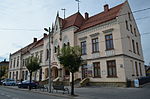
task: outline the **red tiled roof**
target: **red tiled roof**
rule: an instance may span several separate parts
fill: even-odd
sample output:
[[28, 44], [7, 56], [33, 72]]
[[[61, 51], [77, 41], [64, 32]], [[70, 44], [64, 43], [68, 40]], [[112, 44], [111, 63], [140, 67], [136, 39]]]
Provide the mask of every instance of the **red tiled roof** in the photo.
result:
[[116, 18], [120, 10], [124, 3], [121, 4], [112, 8], [105, 12], [105, 11], [102, 12], [98, 14], [91, 17], [89, 17], [89, 19], [84, 22], [82, 26], [81, 26], [79, 30], [76, 31], [78, 32], [88, 28], [96, 25], [101, 24], [105, 22], [109, 21]]
[[78, 12], [74, 14], [65, 19], [62, 19], [62, 29], [65, 29], [71, 26], [75, 26], [80, 27], [82, 24], [84, 20], [83, 16]]

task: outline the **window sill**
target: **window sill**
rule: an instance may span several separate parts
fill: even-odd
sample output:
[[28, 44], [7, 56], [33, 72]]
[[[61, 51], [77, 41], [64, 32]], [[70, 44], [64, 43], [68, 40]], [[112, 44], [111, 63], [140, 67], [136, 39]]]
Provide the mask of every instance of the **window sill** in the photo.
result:
[[101, 76], [96, 76], [98, 77], [92, 77], [95, 78], [101, 78]]
[[95, 51], [97, 52], [92, 52], [92, 54], [99, 53], [101, 51]]
[[81, 54], [82, 56], [87, 55], [87, 53], [83, 54]]
[[107, 78], [118, 78], [118, 76], [107, 76]]
[[113, 48], [111, 49], [107, 49], [104, 51], [116, 50]]

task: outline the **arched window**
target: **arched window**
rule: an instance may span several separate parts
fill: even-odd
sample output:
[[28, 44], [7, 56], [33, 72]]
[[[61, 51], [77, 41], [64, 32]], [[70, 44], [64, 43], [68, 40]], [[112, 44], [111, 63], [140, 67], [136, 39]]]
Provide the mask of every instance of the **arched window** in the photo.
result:
[[70, 44], [71, 43], [67, 42], [67, 46], [70, 46]]

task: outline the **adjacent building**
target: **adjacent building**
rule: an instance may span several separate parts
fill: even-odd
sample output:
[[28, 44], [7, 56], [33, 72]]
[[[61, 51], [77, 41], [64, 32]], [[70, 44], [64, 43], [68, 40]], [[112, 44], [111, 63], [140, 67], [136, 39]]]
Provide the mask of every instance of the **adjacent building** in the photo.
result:
[[34, 73], [33, 79], [39, 81], [48, 79], [48, 67], [49, 53], [51, 56], [51, 66], [52, 78], [55, 82], [56, 80], [63, 81], [70, 81], [71, 77], [70, 76], [70, 72], [58, 63], [57, 55], [63, 46], [81, 46], [82, 51], [82, 58], [85, 62], [84, 63], [79, 70], [79, 72], [75, 73], [75, 80], [78, 79], [83, 80], [89, 77], [89, 84], [94, 85], [98, 85], [111, 84], [119, 86], [124, 86], [128, 80], [133, 80], [141, 76], [145, 76], [145, 72], [143, 55], [141, 43], [141, 37], [138, 28], [131, 10], [129, 5], [127, 1], [125, 2], [110, 9], [108, 4], [104, 5], [104, 11], [93, 16], [91, 16], [86, 12], [84, 16], [79, 12], [76, 13], [66, 18], [61, 18], [58, 13], [56, 17], [55, 23], [52, 27], [52, 35], [50, 35], [50, 46], [51, 50], [49, 52], [49, 39], [47, 34], [44, 34], [43, 39], [38, 40], [34, 37], [34, 42], [14, 53], [10, 55], [9, 76], [10, 77], [18, 80], [23, 79], [23, 80], [28, 79], [29, 74], [25, 66], [26, 64], [26, 59], [30, 56], [37, 56], [41, 62], [41, 70]]
[[7, 78], [8, 74], [9, 61], [5, 61], [7, 60], [5, 58], [3, 62], [2, 60], [0, 63], [0, 79], [2, 79]]

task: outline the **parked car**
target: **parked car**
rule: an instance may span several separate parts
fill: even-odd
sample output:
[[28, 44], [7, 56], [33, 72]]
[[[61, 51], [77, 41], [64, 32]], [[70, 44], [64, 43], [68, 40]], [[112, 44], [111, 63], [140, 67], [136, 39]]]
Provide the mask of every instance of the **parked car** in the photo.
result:
[[31, 81], [31, 84], [29, 80], [25, 80], [19, 83], [18, 84], [18, 88], [29, 88], [30, 85], [31, 87], [32, 88], [38, 88], [36, 87], [40, 84], [39, 83], [35, 81]]
[[5, 86], [15, 86], [16, 85], [16, 81], [12, 79], [3, 79], [5, 80], [1, 83]]

